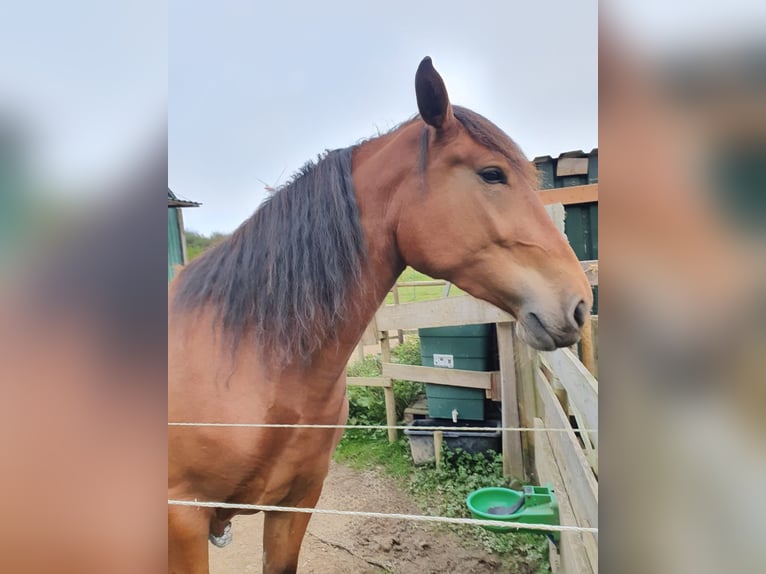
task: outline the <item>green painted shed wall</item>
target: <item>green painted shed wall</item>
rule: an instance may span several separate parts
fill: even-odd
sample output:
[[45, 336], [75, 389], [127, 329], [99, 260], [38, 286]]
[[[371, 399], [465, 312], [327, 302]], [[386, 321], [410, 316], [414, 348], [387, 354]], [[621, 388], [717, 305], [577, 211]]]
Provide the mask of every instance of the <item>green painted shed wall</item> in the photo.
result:
[[172, 280], [174, 273], [173, 269], [177, 265], [183, 264], [183, 257], [182, 240], [179, 222], [178, 212], [178, 208], [168, 208], [168, 283]]

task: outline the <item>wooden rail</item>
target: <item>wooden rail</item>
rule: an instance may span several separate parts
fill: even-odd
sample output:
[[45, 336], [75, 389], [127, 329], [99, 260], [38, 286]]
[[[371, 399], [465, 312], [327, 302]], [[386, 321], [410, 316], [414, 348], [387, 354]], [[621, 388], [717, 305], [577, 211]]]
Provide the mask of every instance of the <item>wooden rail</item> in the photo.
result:
[[555, 204], [561, 204], [566, 205], [598, 202], [598, 183], [584, 185], [555, 188], [539, 190], [538, 194], [544, 205]]
[[492, 390], [492, 379], [496, 372], [485, 372], [410, 365], [387, 363], [383, 363], [383, 376], [401, 380], [407, 380], [444, 385], [488, 390]]
[[[546, 363], [566, 392], [570, 404], [581, 416], [581, 428], [588, 429], [598, 429], [598, 382], [585, 367], [569, 349], [559, 349], [553, 352], [541, 353], [542, 359]], [[590, 433], [590, 439], [597, 449], [598, 443], [598, 433]]]
[[381, 307], [376, 315], [377, 328], [381, 331], [417, 329], [421, 328], [504, 322], [513, 320], [511, 316], [490, 304], [466, 295], [435, 300]]

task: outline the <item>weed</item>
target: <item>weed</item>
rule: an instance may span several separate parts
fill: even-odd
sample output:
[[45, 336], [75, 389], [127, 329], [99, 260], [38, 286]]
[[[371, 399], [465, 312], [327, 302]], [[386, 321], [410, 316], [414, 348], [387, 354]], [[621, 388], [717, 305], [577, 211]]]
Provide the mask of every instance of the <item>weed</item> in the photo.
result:
[[[434, 464], [415, 468], [410, 457], [408, 440], [404, 437], [393, 443], [388, 442], [385, 430], [348, 429], [345, 433], [335, 454], [335, 459], [355, 468], [380, 468], [398, 479], [415, 497], [426, 512], [436, 515], [455, 517], [471, 517], [464, 501], [468, 494], [477, 489], [490, 486], [509, 486], [510, 481], [502, 475], [502, 456], [493, 452], [473, 455], [460, 451], [445, 449], [443, 463], [438, 470]], [[450, 528], [464, 538], [469, 537], [478, 541], [489, 551], [498, 555], [512, 571], [527, 574], [542, 574], [550, 572], [547, 556], [547, 541], [542, 535], [525, 533], [496, 534], [477, 527], [455, 526]], [[386, 419], [383, 392], [379, 387], [355, 387], [348, 388], [349, 406], [349, 424], [385, 424]], [[406, 381], [394, 381], [398, 421], [402, 419], [404, 409], [419, 395], [423, 393], [423, 384]], [[412, 337], [392, 350], [392, 360], [404, 364], [421, 364], [419, 339]], [[347, 372], [349, 376], [381, 376], [380, 358], [369, 356], [350, 366]]]
[[[460, 450], [452, 451], [445, 449], [443, 463], [439, 469], [432, 464], [414, 469], [409, 484], [410, 490], [425, 506], [427, 512], [450, 517], [471, 517], [464, 500], [473, 491], [484, 487], [497, 486], [509, 487], [511, 480], [502, 475], [502, 456], [492, 451], [482, 454], [470, 454]], [[550, 572], [547, 556], [547, 542], [545, 537], [539, 534], [521, 533], [493, 533], [479, 527], [450, 527], [462, 536], [471, 535], [482, 543], [487, 550], [514, 561], [525, 571], [536, 574]]]

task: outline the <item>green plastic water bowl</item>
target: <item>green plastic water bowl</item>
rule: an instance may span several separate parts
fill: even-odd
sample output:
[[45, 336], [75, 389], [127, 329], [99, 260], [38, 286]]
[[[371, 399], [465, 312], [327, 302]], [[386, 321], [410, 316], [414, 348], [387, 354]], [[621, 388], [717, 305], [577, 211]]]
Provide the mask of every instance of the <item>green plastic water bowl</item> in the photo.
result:
[[[498, 521], [498, 526], [484, 526], [488, 530], [501, 533], [509, 533], [515, 529], [502, 526], [502, 522], [518, 522], [532, 524], [538, 524], [559, 525], [558, 503], [554, 491], [551, 486], [534, 486], [528, 485], [523, 487], [522, 491], [498, 487], [492, 487], [480, 489], [473, 492], [467, 497], [466, 502], [469, 510], [474, 518], [478, 519]], [[541, 534], [550, 534], [556, 542], [559, 538], [561, 533], [525, 529], [521, 528], [517, 530]]]

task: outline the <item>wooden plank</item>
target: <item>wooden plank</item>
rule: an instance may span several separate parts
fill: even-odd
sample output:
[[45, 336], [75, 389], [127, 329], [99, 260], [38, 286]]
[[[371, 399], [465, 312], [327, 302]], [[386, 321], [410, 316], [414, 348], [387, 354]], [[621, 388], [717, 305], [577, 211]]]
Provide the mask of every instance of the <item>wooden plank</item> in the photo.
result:
[[466, 295], [434, 300], [381, 307], [376, 314], [377, 329], [384, 331], [400, 329], [411, 329], [447, 326], [505, 322], [513, 320], [511, 316], [488, 303]]
[[[566, 488], [575, 517], [578, 525], [586, 527], [598, 527], [598, 485], [574, 431], [547, 433]], [[568, 419], [541, 371], [536, 378], [538, 395], [544, 408], [543, 420], [547, 428], [569, 428]], [[592, 565], [597, 566], [598, 536], [590, 533], [582, 533], [583, 543]]]
[[[577, 433], [584, 446], [584, 453], [596, 476], [598, 476], [599, 469], [598, 460], [598, 451], [595, 447], [591, 439], [594, 434], [585, 432], [579, 432]], [[576, 419], [578, 428], [587, 428], [584, 422], [582, 415], [573, 405], [569, 404], [572, 416]]]
[[[392, 291], [393, 295], [393, 299], [394, 305], [400, 305], [399, 291], [396, 285]], [[404, 333], [401, 329], [397, 331], [397, 336], [399, 344], [403, 344], [404, 340]]]
[[390, 377], [347, 377], [347, 385], [352, 386], [364, 386], [385, 387], [389, 387], [392, 385]]
[[[524, 427], [531, 427], [534, 417], [539, 415], [536, 401], [535, 378], [535, 373], [538, 369], [539, 361], [539, 353], [521, 340], [515, 331], [513, 339], [515, 358], [516, 380], [518, 401], [520, 417], [520, 424]], [[534, 433], [523, 433], [521, 438], [525, 467], [527, 474], [532, 473], [534, 466]]]
[[[507, 428], [520, 426], [517, 393], [514, 350], [513, 343], [513, 324], [506, 322], [496, 324], [500, 367], [501, 405], [501, 411], [502, 427]], [[523, 453], [520, 432], [502, 431], [503, 471], [505, 476], [525, 478]]]
[[434, 449], [434, 454], [435, 458], [436, 468], [441, 468], [442, 463], [443, 447], [443, 431], [434, 431], [433, 435]]
[[[553, 486], [558, 502], [560, 523], [566, 525], [578, 525], [572, 508], [565, 483], [555, 458], [549, 435], [552, 433], [538, 433], [538, 439], [535, 443], [535, 454], [536, 474], [539, 484], [544, 485], [549, 483]], [[565, 574], [590, 574], [595, 571], [585, 550], [582, 534], [577, 532], [562, 532], [559, 548], [560, 552], [556, 552], [555, 546], [551, 546], [551, 563], [552, 571], [559, 571]], [[544, 429], [544, 422], [536, 417], [533, 422], [535, 428]]]
[[355, 353], [350, 358], [347, 364], [348, 365], [355, 361], [359, 362], [363, 361], [365, 357], [364, 352], [364, 345], [360, 342], [355, 349]]
[[394, 288], [394, 290], [398, 287], [410, 287], [433, 286], [441, 286], [447, 283], [445, 280], [423, 280], [421, 281], [407, 281], [397, 282]]
[[557, 162], [556, 171], [556, 176], [561, 177], [573, 175], [583, 175], [588, 173], [588, 168], [589, 158], [587, 157], [578, 158], [570, 157], [559, 158]]
[[491, 387], [486, 393], [486, 398], [496, 402], [502, 402], [502, 394], [501, 385], [502, 379], [500, 370], [497, 372], [491, 372]]
[[598, 315], [592, 315], [591, 318], [592, 343], [594, 360], [594, 369], [592, 373], [598, 381], [598, 359], [599, 355], [598, 352], [599, 348], [598, 343], [599, 323], [599, 319]]
[[390, 443], [396, 442], [398, 435], [397, 429], [389, 427], [396, 426], [397, 422], [396, 415], [396, 406], [393, 385], [383, 387], [384, 395], [384, 399], [388, 429], [388, 438]]
[[589, 314], [585, 319], [581, 332], [581, 347], [582, 363], [591, 374], [595, 373], [594, 360], [591, 318]]
[[[389, 387], [384, 387], [384, 399], [386, 412], [386, 416], [388, 428], [388, 438], [390, 443], [396, 442], [398, 435], [397, 429], [391, 427], [396, 426], [397, 420], [396, 420], [395, 397], [392, 383]], [[381, 340], [381, 358], [383, 362], [390, 362], [391, 356], [390, 343], [388, 333], [383, 333]]]
[[364, 346], [373, 345], [377, 345], [379, 342], [379, 338], [378, 329], [376, 323], [374, 315], [371, 321], [366, 328], [362, 335], [361, 339], [360, 344]]
[[549, 550], [549, 561], [552, 574], [559, 574], [557, 573], [562, 572], [560, 564], [560, 559], [558, 551], [555, 545], [549, 538], [548, 542]]
[[591, 286], [598, 286], [598, 276], [599, 264], [598, 260], [585, 260], [580, 262], [581, 266], [587, 277]]
[[[558, 380], [567, 392], [568, 400], [583, 417], [584, 428], [598, 430], [598, 382], [579, 360], [567, 349], [559, 349], [555, 351], [543, 353]], [[596, 448], [598, 448], [598, 433], [590, 433], [591, 440]]]
[[561, 203], [566, 205], [595, 202], [598, 202], [598, 183], [591, 184], [539, 190], [538, 195], [544, 205], [556, 203]]
[[491, 390], [491, 382], [492, 372], [484, 372], [442, 368], [389, 363], [382, 363], [383, 376], [393, 379], [414, 381], [453, 386]]

